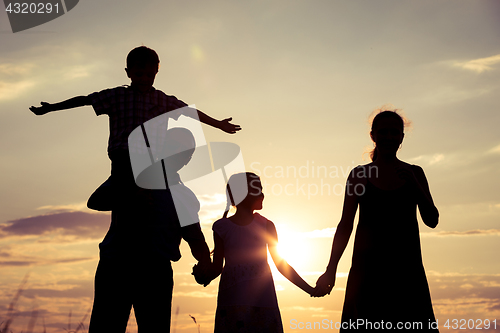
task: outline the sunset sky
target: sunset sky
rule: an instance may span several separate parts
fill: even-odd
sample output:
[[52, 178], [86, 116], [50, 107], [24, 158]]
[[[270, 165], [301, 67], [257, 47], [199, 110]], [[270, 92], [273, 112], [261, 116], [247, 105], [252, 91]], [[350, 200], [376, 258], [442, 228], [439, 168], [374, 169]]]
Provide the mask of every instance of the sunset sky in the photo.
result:
[[[400, 109], [413, 122], [398, 157], [424, 168], [441, 219], [437, 229], [429, 229], [420, 222], [422, 252], [434, 308], [442, 332], [455, 331], [442, 327], [448, 319], [496, 320], [500, 330], [500, 122], [500, 2], [495, 0], [469, 1], [462, 0], [268, 1], [109, 1], [86, 0], [58, 19], [22, 32], [13, 34], [2, 2], [0, 10], [0, 323], [5, 319], [8, 307], [25, 275], [30, 274], [16, 308], [19, 312], [12, 325], [14, 333], [26, 331], [33, 309], [38, 311], [35, 331], [60, 332], [67, 327], [70, 312], [72, 328], [88, 314], [93, 302], [93, 280], [98, 258], [98, 245], [109, 227], [110, 215], [86, 209], [86, 201], [95, 188], [110, 175], [110, 162], [107, 156], [108, 117], [96, 116], [91, 106], [37, 117], [27, 109], [41, 101], [54, 102], [130, 83], [124, 70], [127, 52], [143, 44], [158, 51], [161, 67], [153, 86], [219, 119], [230, 117], [244, 129], [233, 136], [203, 125], [207, 142], [233, 142], [240, 147], [246, 169], [262, 176], [266, 198], [261, 214], [275, 222], [284, 256], [312, 286], [328, 263], [333, 234], [340, 218], [345, 180], [351, 167], [369, 162], [367, 152], [371, 148], [368, 120], [372, 110], [389, 103]], [[336, 287], [329, 297], [313, 299], [273, 271], [285, 332], [294, 332], [292, 322], [339, 321], [352, 254], [352, 239], [340, 262]], [[184, 242], [181, 261], [173, 264], [175, 283], [171, 318], [178, 332], [198, 332], [190, 315], [194, 316], [203, 332], [212, 332], [219, 278], [205, 288], [196, 284], [190, 273], [195, 260]], [[211, 224], [222, 215], [225, 197], [207, 196], [200, 198], [202, 226], [209, 246], [213, 247]], [[136, 332], [135, 320], [129, 320], [129, 332]], [[89, 315], [82, 321], [88, 327]]]

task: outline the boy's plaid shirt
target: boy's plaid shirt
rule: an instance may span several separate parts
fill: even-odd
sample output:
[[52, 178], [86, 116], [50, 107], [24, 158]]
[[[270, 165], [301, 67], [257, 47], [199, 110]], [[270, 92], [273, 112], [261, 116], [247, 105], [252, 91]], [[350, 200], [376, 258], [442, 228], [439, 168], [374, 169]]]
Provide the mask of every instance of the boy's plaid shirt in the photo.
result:
[[[179, 110], [188, 105], [174, 96], [167, 95], [161, 91], [153, 88], [146, 93], [142, 93], [128, 86], [121, 86], [93, 93], [88, 96], [97, 115], [106, 114], [109, 116], [109, 125], [110, 133], [108, 147], [108, 154], [114, 151], [127, 151], [136, 149], [140, 147], [128, 147], [128, 140], [129, 134], [136, 128], [145, 122], [160, 115], [168, 112], [168, 117], [177, 120], [184, 110]], [[164, 127], [157, 127], [153, 134], [148, 130], [148, 136], [160, 143], [163, 141], [168, 124], [166, 122]]]

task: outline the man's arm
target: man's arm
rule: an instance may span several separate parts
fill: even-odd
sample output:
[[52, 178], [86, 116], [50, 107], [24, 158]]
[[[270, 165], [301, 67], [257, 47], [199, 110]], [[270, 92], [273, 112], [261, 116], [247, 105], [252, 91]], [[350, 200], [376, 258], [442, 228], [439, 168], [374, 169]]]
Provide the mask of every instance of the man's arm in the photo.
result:
[[210, 252], [208, 246], [205, 241], [205, 239], [200, 227], [199, 223], [195, 223], [181, 228], [182, 237], [188, 244], [191, 250], [193, 257], [201, 263], [199, 264], [206, 265], [211, 264]]
[[201, 284], [205, 287], [214, 279], [210, 277], [211, 275], [211, 261], [209, 249], [207, 245], [199, 223], [195, 223], [181, 228], [182, 235], [183, 239], [187, 242], [195, 259], [199, 261], [193, 268], [193, 274], [197, 283]]
[[91, 105], [90, 97], [86, 96], [77, 96], [61, 102], [52, 104], [46, 102], [42, 102], [40, 107], [31, 106], [30, 109], [35, 115], [43, 115], [50, 112], [69, 109], [89, 105]]

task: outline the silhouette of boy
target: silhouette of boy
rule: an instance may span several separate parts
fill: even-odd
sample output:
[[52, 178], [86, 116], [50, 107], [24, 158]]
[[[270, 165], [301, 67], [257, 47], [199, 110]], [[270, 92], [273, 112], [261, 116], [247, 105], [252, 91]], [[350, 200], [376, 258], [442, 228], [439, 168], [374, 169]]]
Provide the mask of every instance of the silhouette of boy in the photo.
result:
[[[155, 51], [144, 46], [133, 49], [128, 55], [126, 72], [131, 81], [131, 86], [122, 86], [93, 93], [87, 96], [78, 96], [59, 103], [50, 104], [42, 101], [40, 107], [31, 106], [30, 110], [37, 115], [43, 115], [50, 112], [74, 108], [87, 105], [92, 105], [97, 115], [108, 114], [110, 121], [110, 133], [108, 147], [108, 155], [112, 162], [112, 177], [97, 190], [111, 186], [114, 190], [102, 191], [106, 193], [123, 193], [123, 187], [130, 188], [133, 183], [129, 177], [122, 177], [130, 173], [129, 148], [134, 150], [134, 147], [128, 147], [128, 137], [131, 131], [145, 122], [161, 114], [168, 113], [169, 117], [177, 120], [181, 113], [180, 109], [188, 105], [173, 96], [169, 96], [153, 87], [154, 80], [159, 68], [159, 57]], [[230, 124], [232, 117], [218, 121], [197, 109], [196, 115], [186, 112], [185, 116], [196, 118], [204, 123], [232, 134], [241, 129], [239, 125]], [[100, 207], [100, 198], [94, 199], [89, 200], [89, 208], [100, 210], [111, 210], [110, 207]], [[113, 182], [109, 181], [114, 178]]]
[[[167, 111], [170, 118], [177, 119], [181, 114], [179, 110], [187, 104], [152, 87], [159, 67], [159, 58], [154, 50], [142, 46], [134, 49], [128, 54], [126, 72], [131, 81], [130, 86], [122, 86], [93, 93], [87, 96], [78, 96], [53, 105], [42, 101], [40, 107], [30, 107], [31, 111], [36, 115], [88, 105], [92, 105], [97, 115], [108, 114], [110, 121], [110, 134], [108, 148], [108, 155], [112, 161], [111, 174], [113, 191], [117, 196], [112, 212], [110, 229], [100, 245], [100, 260], [96, 271], [94, 303], [89, 332], [125, 332], [131, 308], [133, 305], [139, 329], [145, 332], [169, 332], [173, 279], [171, 261], [177, 261], [181, 257], [179, 249], [181, 238], [185, 239], [203, 271], [210, 266], [210, 254], [198, 221], [185, 227], [180, 227], [175, 207], [170, 190], [152, 191], [138, 188], [135, 184], [128, 151], [136, 147], [128, 147], [128, 137], [131, 131], [145, 122]], [[218, 121], [196, 109], [198, 119], [204, 123], [220, 129], [228, 133], [235, 133], [241, 127], [230, 123], [231, 118]], [[184, 116], [196, 118], [192, 113]], [[167, 135], [160, 131], [157, 135]]]

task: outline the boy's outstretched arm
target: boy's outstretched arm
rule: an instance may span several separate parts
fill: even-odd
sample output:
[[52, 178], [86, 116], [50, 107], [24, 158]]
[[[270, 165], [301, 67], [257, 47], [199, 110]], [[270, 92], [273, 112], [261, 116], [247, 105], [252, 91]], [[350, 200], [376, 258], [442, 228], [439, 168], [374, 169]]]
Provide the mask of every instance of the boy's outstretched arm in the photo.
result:
[[277, 250], [278, 241], [276, 229], [273, 223], [269, 220], [267, 227], [269, 238], [268, 245], [271, 256], [279, 272], [289, 280], [301, 289], [310, 295], [314, 292], [314, 288], [310, 286], [307, 282], [303, 280], [300, 276], [279, 254]]
[[88, 96], [77, 96], [61, 102], [52, 104], [45, 102], [41, 102], [41, 106], [37, 107], [31, 105], [30, 110], [36, 115], [43, 115], [50, 112], [68, 109], [89, 105], [91, 105], [90, 97], [89, 99]]
[[219, 129], [227, 133], [232, 134], [236, 133], [237, 131], [241, 130], [241, 126], [230, 123], [231, 119], [233, 118], [227, 118], [219, 121], [211, 117], [199, 110], [197, 110], [198, 117], [200, 121], [201, 122], [211, 126]]

